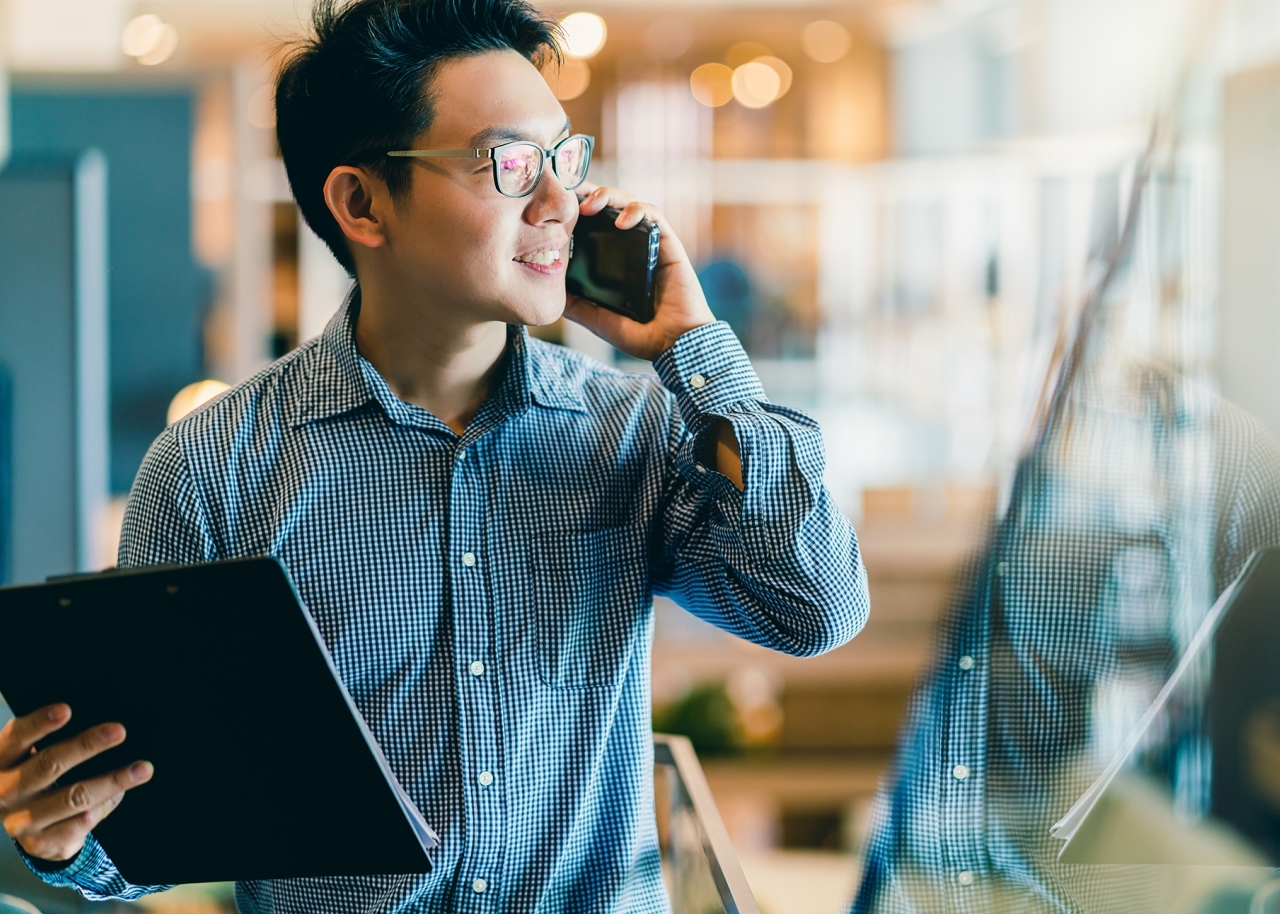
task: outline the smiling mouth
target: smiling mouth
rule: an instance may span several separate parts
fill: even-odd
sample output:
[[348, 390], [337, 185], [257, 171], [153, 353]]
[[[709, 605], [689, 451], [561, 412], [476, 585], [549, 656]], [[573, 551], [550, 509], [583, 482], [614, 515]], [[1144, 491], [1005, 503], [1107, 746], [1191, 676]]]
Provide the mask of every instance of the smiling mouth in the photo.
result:
[[559, 249], [551, 249], [518, 256], [512, 259], [518, 262], [548, 266], [560, 260], [561, 255]]

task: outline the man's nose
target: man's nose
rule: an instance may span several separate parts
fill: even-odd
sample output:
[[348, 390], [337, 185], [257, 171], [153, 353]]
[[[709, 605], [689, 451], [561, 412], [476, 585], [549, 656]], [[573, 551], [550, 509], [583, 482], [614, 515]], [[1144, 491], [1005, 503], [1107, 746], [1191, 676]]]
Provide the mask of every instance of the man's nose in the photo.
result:
[[566, 222], [572, 219], [577, 209], [578, 201], [573, 191], [566, 189], [548, 162], [532, 195], [526, 212], [531, 223], [554, 222]]

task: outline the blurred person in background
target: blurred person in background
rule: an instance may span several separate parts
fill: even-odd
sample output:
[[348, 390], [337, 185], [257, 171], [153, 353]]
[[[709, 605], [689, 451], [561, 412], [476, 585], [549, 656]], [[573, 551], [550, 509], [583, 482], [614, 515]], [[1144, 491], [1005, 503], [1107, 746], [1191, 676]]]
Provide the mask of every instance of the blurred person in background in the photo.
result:
[[[316, 4], [313, 36], [283, 67], [276, 90], [277, 138], [304, 218], [358, 281], [325, 333], [165, 430], [150, 451], [132, 488], [119, 554], [121, 567], [273, 554], [287, 565], [344, 681], [402, 785], [441, 837], [431, 874], [240, 882], [236, 899], [241, 912], [448, 911], [666, 911], [653, 800], [649, 657], [654, 593], [667, 595], [727, 632], [796, 656], [820, 653], [853, 638], [869, 611], [856, 535], [824, 487], [821, 432], [805, 414], [769, 404], [734, 333], [711, 314], [684, 249], [661, 213], [616, 190], [584, 185], [591, 141], [575, 135], [537, 66], [557, 53], [554, 25], [522, 0], [359, 0]], [[10, 723], [0, 735], [0, 810], [34, 871], [91, 898], [135, 898], [164, 887], [130, 885], [89, 832], [122, 801], [129, 773], [60, 788], [52, 777], [126, 737], [107, 724], [98, 743], [69, 741], [30, 753], [71, 715], [58, 706]], [[643, 325], [565, 295], [564, 264], [576, 218], [618, 206], [620, 229], [650, 218], [661, 226], [656, 319]], [[630, 356], [652, 361], [658, 378], [624, 374], [572, 351], [530, 339], [524, 327], [552, 323], [564, 312]], [[201, 828], [201, 797], [191, 796], [191, 829]], [[288, 714], [289, 708], [254, 708], [245, 713]]]

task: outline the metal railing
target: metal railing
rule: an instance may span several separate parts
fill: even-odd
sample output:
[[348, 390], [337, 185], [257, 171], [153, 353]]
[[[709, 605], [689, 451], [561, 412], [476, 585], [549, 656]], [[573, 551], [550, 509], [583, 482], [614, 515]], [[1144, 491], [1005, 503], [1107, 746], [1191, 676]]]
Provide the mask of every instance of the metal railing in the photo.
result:
[[663, 867], [674, 914], [761, 914], [715, 804], [697, 756], [689, 740], [681, 736], [654, 734], [655, 792], [660, 843], [663, 851]]

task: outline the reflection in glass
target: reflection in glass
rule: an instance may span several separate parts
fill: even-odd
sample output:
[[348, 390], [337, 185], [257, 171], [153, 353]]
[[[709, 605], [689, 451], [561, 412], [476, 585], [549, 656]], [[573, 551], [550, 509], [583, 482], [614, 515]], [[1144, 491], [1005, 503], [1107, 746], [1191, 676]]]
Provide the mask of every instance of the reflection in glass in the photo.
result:
[[[1280, 541], [1280, 448], [1261, 423], [1215, 394], [1212, 371], [1215, 299], [1196, 245], [1214, 185], [1209, 141], [1182, 142], [1177, 118], [1160, 119], [1145, 154], [1095, 181], [1085, 291], [1056, 330], [1052, 361], [1028, 436], [982, 547], [972, 562], [941, 629], [934, 662], [914, 696], [895, 762], [879, 796], [855, 911], [1228, 912], [1257, 910], [1274, 862], [1268, 801], [1280, 723], [1264, 689], [1251, 701], [1221, 703], [1223, 681], [1241, 668], [1240, 651], [1192, 650], [1216, 600], [1257, 548]], [[1068, 833], [1050, 831], [1119, 757], [1092, 813], [1071, 821], [1093, 829], [1074, 854], [1060, 856]], [[895, 308], [922, 307], [931, 297], [904, 284], [893, 299]], [[1251, 642], [1277, 656], [1276, 636], [1255, 632]], [[1204, 92], [1204, 68], [1192, 66], [1186, 84]], [[1177, 670], [1177, 688], [1166, 689], [1157, 714], [1149, 710]], [[910, 273], [926, 285], [931, 271], [924, 264]], [[1250, 808], [1221, 821], [1232, 801]], [[1054, 187], [1045, 187], [1045, 212], [1053, 209]]]

